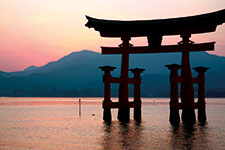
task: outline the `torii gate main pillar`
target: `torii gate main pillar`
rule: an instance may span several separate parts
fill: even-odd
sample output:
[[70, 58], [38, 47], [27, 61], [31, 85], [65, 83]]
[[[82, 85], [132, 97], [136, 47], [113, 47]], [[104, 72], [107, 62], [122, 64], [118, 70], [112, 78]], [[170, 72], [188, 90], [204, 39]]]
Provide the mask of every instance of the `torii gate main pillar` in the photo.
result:
[[182, 116], [182, 121], [185, 123], [193, 124], [196, 120], [195, 118], [194, 105], [194, 92], [192, 74], [190, 64], [190, 58], [189, 54], [190, 48], [190, 44], [191, 44], [189, 39], [190, 37], [190, 35], [181, 35], [182, 39], [181, 43], [182, 49], [182, 55], [181, 74], [181, 78], [183, 78], [184, 79], [182, 83], [181, 84], [181, 99], [183, 107]]
[[118, 111], [118, 120], [125, 122], [128, 122], [130, 118], [130, 113], [129, 102], [129, 98], [128, 100], [129, 95], [128, 91], [129, 91], [128, 85], [129, 73], [129, 49], [130, 45], [129, 40], [130, 42], [130, 37], [122, 37], [121, 40], [122, 40], [122, 44], [119, 46], [121, 47], [123, 52], [122, 54], [121, 71], [121, 82], [119, 88], [119, 102], [121, 105], [121, 106]]

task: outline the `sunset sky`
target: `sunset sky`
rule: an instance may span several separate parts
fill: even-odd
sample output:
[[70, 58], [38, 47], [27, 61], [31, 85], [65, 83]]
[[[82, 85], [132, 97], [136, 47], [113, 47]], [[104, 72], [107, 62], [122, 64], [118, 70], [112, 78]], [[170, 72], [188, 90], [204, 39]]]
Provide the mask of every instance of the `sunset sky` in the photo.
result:
[[[109, 39], [101, 38], [98, 32], [94, 31], [93, 29], [89, 29], [84, 26], [87, 21], [84, 15], [87, 15], [98, 18], [110, 19], [129, 20], [158, 19], [196, 15], [215, 11], [225, 9], [225, 0], [159, 0], [155, 1], [145, 0], [0, 0], [0, 70], [9, 72], [22, 70], [31, 65], [41, 66], [51, 61], [55, 61], [64, 56], [72, 52], [86, 49], [100, 52], [100, 46], [116, 46], [121, 43], [119, 39]], [[197, 42], [203, 42], [216, 41], [216, 48], [214, 54], [225, 56], [225, 24], [218, 27], [216, 32], [193, 36], [192, 39]], [[163, 38], [163, 44], [174, 44], [180, 41], [179, 35], [176, 37], [168, 37]], [[134, 45], [147, 45], [146, 38], [138, 38], [131, 41]]]

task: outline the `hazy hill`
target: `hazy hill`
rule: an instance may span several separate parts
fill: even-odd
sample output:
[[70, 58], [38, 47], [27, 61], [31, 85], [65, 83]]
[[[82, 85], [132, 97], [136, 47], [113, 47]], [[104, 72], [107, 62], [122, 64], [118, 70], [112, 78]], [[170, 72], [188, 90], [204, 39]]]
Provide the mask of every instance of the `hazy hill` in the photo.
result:
[[[110, 65], [118, 67], [113, 73], [114, 76], [119, 76], [121, 59], [121, 55], [103, 55], [92, 51], [85, 50], [78, 52], [74, 52], [54, 62], [51, 62], [44, 66], [40, 67], [31, 66], [25, 69], [24, 71], [8, 73], [4, 72], [0, 72], [0, 96], [103, 96], [103, 88], [102, 77], [103, 73], [97, 67], [105, 65]], [[130, 60], [130, 68], [137, 67], [146, 69], [142, 76], [143, 76], [143, 80], [142, 84], [143, 90], [143, 96], [169, 96], [169, 72], [165, 65], [167, 64], [176, 63], [180, 64], [181, 60], [181, 54], [177, 53], [172, 53], [170, 54], [149, 54], [131, 55]], [[191, 63], [192, 67], [201, 66], [206, 66], [211, 68], [206, 75], [206, 88], [209, 94], [222, 95], [225, 90], [225, 57], [220, 57], [215, 55], [211, 55], [205, 52], [201, 52], [199, 53], [191, 53]], [[114, 85], [112, 91], [113, 95], [117, 96], [116, 85]], [[194, 70], [193, 73], [195, 75]]]

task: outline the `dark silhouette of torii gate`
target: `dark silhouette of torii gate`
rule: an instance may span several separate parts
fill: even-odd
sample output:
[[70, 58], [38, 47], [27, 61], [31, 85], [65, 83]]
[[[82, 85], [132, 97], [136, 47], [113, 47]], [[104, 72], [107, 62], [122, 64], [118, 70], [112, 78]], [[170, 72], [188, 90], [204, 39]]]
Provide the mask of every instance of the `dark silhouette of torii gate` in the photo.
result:
[[[170, 79], [171, 84], [170, 101], [170, 121], [172, 124], [176, 124], [180, 122], [179, 109], [182, 109], [182, 121], [185, 123], [192, 124], [196, 121], [194, 109], [198, 109], [198, 119], [201, 123], [206, 121], [205, 104], [205, 79], [204, 72], [206, 72], [208, 68], [204, 67], [193, 68], [198, 72], [198, 77], [193, 78], [192, 75], [190, 63], [189, 52], [206, 51], [214, 50], [215, 42], [201, 43], [195, 43], [190, 40], [191, 34], [198, 34], [210, 32], [214, 32], [217, 26], [223, 24], [225, 21], [225, 9], [215, 12], [206, 14], [187, 17], [154, 20], [132, 21], [121, 21], [97, 19], [86, 16], [88, 20], [85, 26], [99, 31], [102, 37], [121, 38], [122, 42], [118, 47], [101, 47], [102, 51], [102, 54], [122, 54], [121, 74], [120, 78], [112, 77], [110, 73], [116, 67], [106, 66], [100, 67], [105, 73], [103, 78], [104, 86], [104, 97], [103, 106], [104, 110], [103, 119], [107, 122], [111, 122], [111, 108], [119, 108], [118, 115], [118, 120], [125, 122], [129, 121], [130, 117], [130, 108], [134, 107], [134, 119], [139, 122], [141, 119], [141, 95], [140, 89], [141, 79], [140, 74], [145, 70], [137, 68], [131, 70], [134, 74], [134, 78], [129, 78], [129, 54], [159, 53], [182, 52], [182, 60], [181, 65], [174, 64], [165, 66], [171, 70]], [[179, 35], [183, 39], [176, 45], [161, 45], [163, 36], [170, 36], [173, 35]], [[110, 94], [110, 83], [119, 83], [119, 102], [112, 102]], [[148, 41], [148, 46], [136, 47], [129, 43], [132, 37], [147, 37]], [[128, 84], [134, 84], [134, 101], [129, 103], [128, 96]], [[194, 103], [194, 92], [193, 83], [198, 83], [198, 102]], [[180, 93], [181, 103], [179, 103], [179, 92], [178, 84], [181, 83]], [[181, 71], [181, 75], [179, 78], [178, 73], [179, 68]]]

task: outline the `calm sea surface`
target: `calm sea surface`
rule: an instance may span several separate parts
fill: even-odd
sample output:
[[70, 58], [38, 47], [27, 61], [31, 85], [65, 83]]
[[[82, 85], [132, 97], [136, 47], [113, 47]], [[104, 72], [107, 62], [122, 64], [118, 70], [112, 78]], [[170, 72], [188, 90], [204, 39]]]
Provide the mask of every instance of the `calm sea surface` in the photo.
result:
[[[105, 124], [102, 119], [102, 113], [101, 102], [103, 98], [81, 98], [82, 102], [82, 113], [79, 117], [78, 98], [0, 98], [0, 149], [24, 150], [28, 149], [43, 150], [50, 150], [54, 149], [59, 150], [63, 149], [68, 150], [72, 149], [75, 150], [99, 150], [103, 149], [108, 150], [145, 150], [149, 150], [161, 149], [166, 150], [170, 149], [219, 150], [225, 150], [225, 99], [207, 99], [207, 119], [208, 123], [204, 126], [200, 126], [198, 122], [191, 128], [187, 128], [182, 125], [182, 122], [178, 128], [173, 128], [168, 121], [169, 115], [169, 99], [151, 98], [143, 98], [142, 123], [137, 125], [133, 119], [127, 124], [122, 124], [116, 120], [118, 110], [113, 110], [113, 122], [109, 125]], [[133, 111], [131, 108], [131, 119], [133, 117]]]

